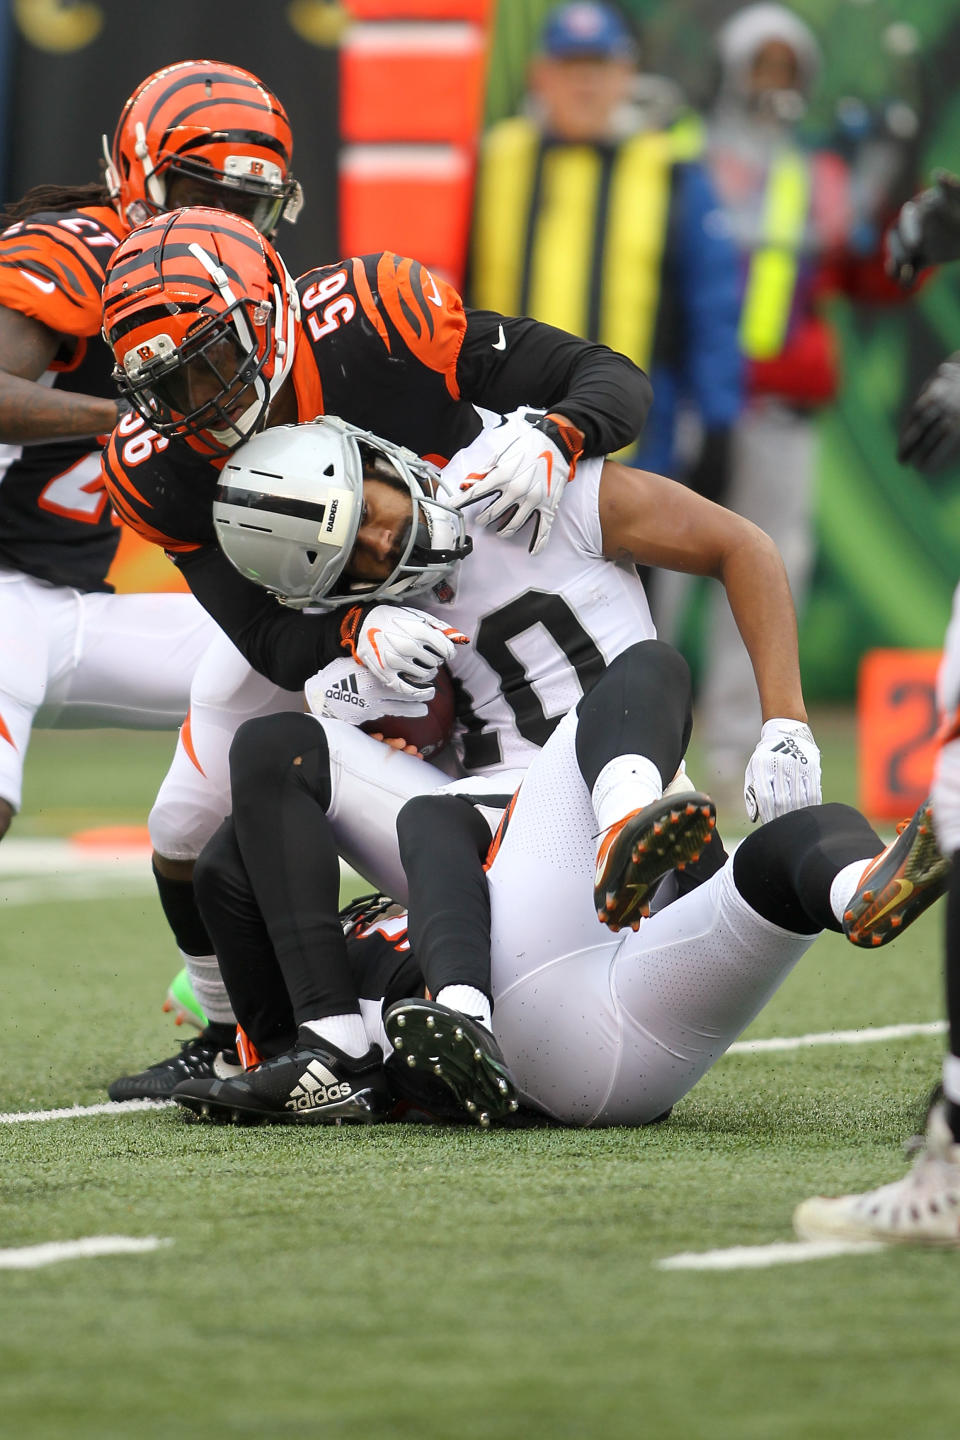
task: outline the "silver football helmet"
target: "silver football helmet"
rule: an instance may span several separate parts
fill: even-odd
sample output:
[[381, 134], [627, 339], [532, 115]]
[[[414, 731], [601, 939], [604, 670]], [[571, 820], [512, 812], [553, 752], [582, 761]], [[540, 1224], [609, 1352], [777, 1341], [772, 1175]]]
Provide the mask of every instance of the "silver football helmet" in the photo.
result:
[[[412, 452], [332, 416], [324, 416], [308, 423], [271, 428], [249, 439], [231, 455], [224, 466], [213, 506], [213, 522], [222, 550], [237, 570], [294, 608], [336, 608], [356, 599], [403, 600], [432, 588], [447, 578], [473, 546], [460, 513], [435, 498], [436, 471]], [[344, 575], [362, 522], [364, 476], [404, 486], [411, 496], [411, 519], [402, 554], [390, 576], [380, 582], [353, 581]]]

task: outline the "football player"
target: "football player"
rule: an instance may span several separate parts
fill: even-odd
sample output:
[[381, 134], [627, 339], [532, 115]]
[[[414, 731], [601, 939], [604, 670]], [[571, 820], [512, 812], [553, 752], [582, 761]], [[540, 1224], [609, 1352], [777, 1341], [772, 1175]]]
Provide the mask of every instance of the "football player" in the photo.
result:
[[232, 1035], [232, 1014], [193, 902], [191, 864], [230, 807], [226, 760], [231, 732], [248, 715], [302, 707], [302, 683], [332, 658], [356, 650], [372, 673], [403, 688], [397, 669], [430, 676], [453, 648], [441, 623], [405, 608], [342, 603], [343, 616], [298, 613], [282, 606], [231, 567], [216, 542], [210, 507], [225, 459], [252, 431], [333, 411], [441, 464], [480, 434], [480, 410], [518, 412], [501, 437], [500, 479], [523, 490], [550, 481], [540, 513], [548, 516], [581, 452], [594, 457], [634, 440], [646, 417], [651, 392], [644, 374], [626, 358], [533, 321], [465, 310], [456, 291], [416, 262], [390, 254], [358, 257], [313, 269], [294, 282], [273, 247], [241, 219], [190, 209], [154, 220], [126, 239], [113, 258], [104, 295], [104, 325], [132, 411], [118, 424], [105, 453], [106, 486], [120, 518], [173, 557], [192, 590], [223, 628], [224, 638], [204, 662], [192, 691], [190, 718], [149, 820], [163, 905], [205, 1016], [220, 1027], [147, 1072], [114, 1083], [114, 1099], [168, 1093], [187, 1065], [213, 1066], [216, 1054], [207, 1042]]
[[[322, 769], [309, 748], [287, 768], [273, 767], [273, 784], [238, 788], [237, 808], [204, 852], [197, 870], [198, 895], [251, 1049], [245, 1076], [182, 1082], [173, 1093], [179, 1104], [206, 1118], [310, 1123], [375, 1121], [388, 1114], [396, 1093], [438, 1116], [489, 1121], [515, 1113], [521, 1101], [556, 1122], [587, 1126], [648, 1124], [665, 1117], [752, 1020], [825, 927], [868, 945], [897, 935], [943, 891], [947, 862], [924, 840], [925, 809], [887, 850], [861, 815], [846, 805], [815, 806], [776, 818], [751, 835], [708, 881], [639, 922], [637, 935], [612, 936], [598, 924], [595, 903], [596, 832], [612, 837], [622, 863], [603, 885], [608, 920], [631, 922], [637, 898], [669, 867], [689, 860], [712, 833], [712, 809], [694, 794], [663, 801], [654, 768], [669, 772], [680, 759], [689, 727], [689, 691], [681, 658], [658, 641], [644, 641], [621, 653], [535, 755], [487, 856], [492, 946], [493, 1033], [424, 995], [424, 958], [399, 912], [374, 913], [343, 931], [332, 916], [321, 925], [321, 894], [337, 895], [336, 842], [321, 805], [308, 803]], [[361, 996], [359, 1009], [368, 1049], [358, 1058], [339, 1055], [310, 1014], [332, 973]], [[433, 824], [450, 797], [431, 796], [417, 804], [441, 883], [448, 861]], [[911, 868], [916, 884], [881, 909], [869, 902], [876, 876]], [[252, 722], [234, 748], [250, 743], [262, 722]], [[290, 958], [297, 953], [304, 963], [294, 986]], [[667, 705], [655, 703], [659, 683]]]
[[239, 212], [270, 234], [283, 216], [294, 219], [302, 199], [290, 172], [291, 132], [283, 106], [253, 75], [234, 66], [210, 61], [187, 61], [161, 69], [140, 85], [123, 108], [107, 157], [106, 183], [70, 188], [39, 186], [6, 210], [0, 225], [0, 632], [0, 838], [21, 804], [23, 765], [33, 725], [83, 727], [102, 725], [159, 728], [179, 726], [187, 711], [190, 677], [216, 629], [193, 597], [175, 594], [114, 595], [106, 577], [120, 537], [101, 476], [101, 445], [123, 411], [110, 378], [112, 360], [101, 339], [101, 293], [107, 261], [133, 225], [180, 205], [200, 202]]
[[[346, 600], [414, 599], [414, 603], [474, 643], [451, 652], [447, 662], [459, 687], [458, 749], [473, 792], [481, 775], [488, 791], [506, 798], [570, 705], [592, 686], [613, 659], [653, 629], [636, 564], [669, 564], [723, 579], [752, 657], [767, 725], [749, 773], [765, 818], [820, 798], [819, 757], [803, 713], [792, 605], [777, 550], [756, 527], [668, 480], [600, 459], [582, 460], [553, 522], [550, 544], [542, 554], [531, 555], [521, 536], [505, 539], [466, 514], [473, 551], [463, 560], [448, 506], [476, 476], [490, 475], [501, 452], [497, 426], [486, 430], [445, 468], [434, 489], [416, 457], [337, 420], [269, 430], [253, 439], [225, 465], [213, 516], [225, 548], [248, 577], [300, 605], [338, 606]], [[249, 812], [252, 835], [273, 835], [272, 815], [293, 775], [296, 804], [319, 804], [329, 816], [340, 853], [384, 891], [402, 898], [406, 882], [397, 849], [396, 817], [405, 800], [437, 788], [443, 778], [432, 766], [405, 754], [388, 752], [351, 726], [299, 714], [252, 721], [241, 729], [231, 755], [233, 822]], [[321, 1008], [314, 995], [311, 1022], [348, 1064], [365, 1057], [368, 1041], [345, 983], [331, 986]], [[442, 1002], [489, 1023], [489, 962], [463, 947], [461, 966], [448, 967], [438, 984]], [[647, 689], [679, 738], [685, 731], [676, 673], [668, 669], [650, 678]], [[645, 757], [639, 769], [661, 793], [682, 759], [682, 749], [671, 766]], [[336, 895], [316, 904], [317, 922], [328, 936], [336, 921]], [[396, 475], [363, 474], [363, 452], [394, 464]], [[598, 886], [608, 886], [620, 862], [617, 850], [605, 851]]]

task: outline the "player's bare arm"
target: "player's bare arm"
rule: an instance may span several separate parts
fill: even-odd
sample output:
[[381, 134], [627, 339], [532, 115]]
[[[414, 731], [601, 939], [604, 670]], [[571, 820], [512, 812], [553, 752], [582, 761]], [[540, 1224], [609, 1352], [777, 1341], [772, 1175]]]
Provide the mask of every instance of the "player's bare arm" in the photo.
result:
[[780, 716], [806, 722], [800, 677], [795, 610], [783, 562], [773, 540], [751, 522], [665, 477], [606, 461], [598, 496], [605, 554], [610, 558], [715, 578], [724, 585], [732, 611], [754, 668], [764, 721]]
[[59, 438], [81, 437], [109, 432], [117, 422], [118, 406], [116, 400], [53, 389], [38, 382], [61, 351], [78, 343], [54, 331], [36, 319], [6, 307], [0, 307], [0, 442], [16, 444]]

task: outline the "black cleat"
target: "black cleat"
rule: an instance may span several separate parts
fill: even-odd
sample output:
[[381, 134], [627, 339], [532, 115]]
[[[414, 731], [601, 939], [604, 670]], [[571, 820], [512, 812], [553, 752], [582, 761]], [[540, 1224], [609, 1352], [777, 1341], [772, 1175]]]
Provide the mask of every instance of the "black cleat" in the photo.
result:
[[[138, 1074], [118, 1078], [108, 1086], [108, 1096], [113, 1101], [127, 1101], [137, 1099], [169, 1099], [177, 1085], [184, 1081], [214, 1079], [242, 1073], [239, 1055], [231, 1043], [227, 1043], [208, 1027], [198, 1035], [183, 1043], [178, 1053], [147, 1068]], [[234, 1036], [234, 1027], [226, 1025], [223, 1030]]]
[[945, 892], [951, 861], [940, 853], [934, 833], [930, 800], [926, 799], [893, 842], [867, 866], [843, 919], [843, 932], [852, 943], [862, 947], [878, 947], [890, 941]]
[[384, 1014], [385, 1031], [396, 1051], [388, 1063], [399, 1090], [406, 1090], [404, 1070], [408, 1071], [411, 1097], [417, 1099], [439, 1119], [470, 1119], [485, 1128], [493, 1122], [516, 1114], [519, 1108], [518, 1090], [495, 1038], [479, 1022], [439, 1003], [411, 998], [394, 1003]]
[[599, 921], [615, 931], [626, 925], [637, 928], [656, 884], [665, 873], [697, 861], [717, 825], [713, 800], [701, 792], [691, 791], [675, 796], [664, 797], [630, 814], [603, 833], [597, 853], [594, 898]]
[[373, 1045], [364, 1056], [354, 1060], [301, 1026], [295, 1048], [259, 1064], [238, 1077], [226, 1079], [189, 1079], [175, 1088], [172, 1099], [199, 1118], [244, 1124], [267, 1123], [306, 1124], [375, 1123], [385, 1118], [393, 1102], [383, 1068], [381, 1047]]

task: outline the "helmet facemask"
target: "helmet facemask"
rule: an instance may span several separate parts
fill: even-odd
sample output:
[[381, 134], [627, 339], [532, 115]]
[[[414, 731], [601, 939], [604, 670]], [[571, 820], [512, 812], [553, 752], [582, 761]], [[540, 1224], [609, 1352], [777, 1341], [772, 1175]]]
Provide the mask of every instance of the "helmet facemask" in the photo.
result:
[[[299, 307], [295, 286], [278, 258], [268, 291], [272, 299], [237, 297], [227, 274], [204, 245], [194, 242], [186, 248], [210, 278], [210, 298], [194, 306], [196, 318], [183, 335], [182, 307], [173, 300], [152, 306], [151, 333], [127, 349], [113, 374], [117, 386], [147, 423], [162, 436], [188, 439], [193, 448], [211, 455], [230, 453], [265, 425], [270, 408], [292, 367]], [[122, 315], [115, 323], [107, 341], [116, 348], [126, 325]], [[132, 314], [125, 328], [140, 328], [147, 317], [139, 309]], [[180, 343], [163, 327], [164, 307], [171, 315], [169, 330], [179, 330]], [[278, 332], [277, 316], [282, 316], [283, 333]], [[167, 228], [177, 223], [171, 215]]]

